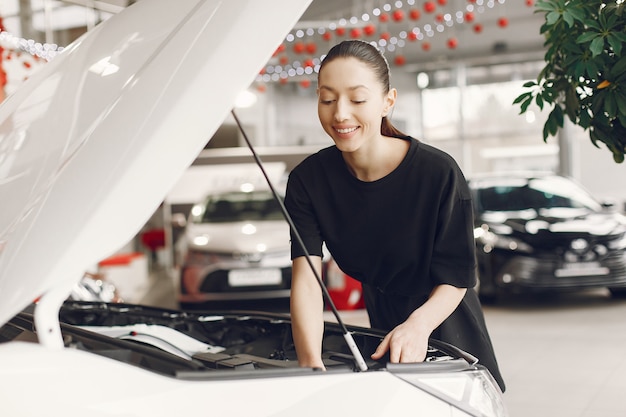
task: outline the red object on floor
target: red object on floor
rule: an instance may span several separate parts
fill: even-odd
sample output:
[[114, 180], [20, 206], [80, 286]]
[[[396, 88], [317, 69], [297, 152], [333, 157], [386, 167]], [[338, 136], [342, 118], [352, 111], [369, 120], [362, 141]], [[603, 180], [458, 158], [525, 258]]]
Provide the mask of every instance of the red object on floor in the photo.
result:
[[123, 253], [111, 256], [99, 262], [98, 265], [100, 267], [115, 266], [119, 266], [128, 265], [135, 259], [143, 256], [143, 254], [139, 252], [134, 252], [132, 253]]
[[146, 231], [141, 234], [141, 241], [143, 245], [153, 252], [161, 248], [165, 247], [165, 233], [164, 229], [152, 229]]

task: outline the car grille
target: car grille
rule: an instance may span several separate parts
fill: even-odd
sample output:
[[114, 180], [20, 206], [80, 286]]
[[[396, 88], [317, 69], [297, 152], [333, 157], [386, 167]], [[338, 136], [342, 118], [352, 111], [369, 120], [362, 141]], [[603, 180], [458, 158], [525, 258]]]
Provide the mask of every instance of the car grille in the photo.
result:
[[621, 250], [606, 254], [601, 258], [597, 258], [592, 262], [597, 262], [598, 267], [608, 268], [609, 274], [597, 274], [566, 276], [556, 276], [556, 270], [563, 267], [565, 263], [562, 256], [551, 254], [545, 254], [533, 257], [519, 256], [508, 259], [497, 272], [497, 280], [499, 284], [510, 284], [528, 287], [543, 288], [573, 288], [609, 286], [615, 285], [619, 286], [626, 285], [626, 258]]
[[229, 292], [248, 292], [257, 290], [260, 291], [268, 290], [289, 289], [291, 285], [291, 281], [292, 271], [291, 267], [281, 268], [282, 279], [280, 284], [276, 285], [258, 285], [240, 286], [234, 287], [229, 284], [228, 278], [229, 270], [225, 270], [221, 269], [212, 271], [205, 276], [200, 287], [200, 292], [206, 293]]

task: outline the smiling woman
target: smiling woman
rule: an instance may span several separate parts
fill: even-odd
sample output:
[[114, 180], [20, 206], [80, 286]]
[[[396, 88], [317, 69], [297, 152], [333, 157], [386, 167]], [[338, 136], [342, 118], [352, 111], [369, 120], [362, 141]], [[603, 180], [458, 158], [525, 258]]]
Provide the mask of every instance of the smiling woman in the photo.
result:
[[[379, 345], [366, 347], [373, 359], [388, 358], [393, 363], [421, 362], [425, 358], [428, 338], [432, 336], [452, 343], [477, 356], [504, 388], [478, 298], [473, 289], [476, 279], [471, 199], [468, 186], [460, 169], [450, 156], [395, 129], [387, 117], [395, 104], [397, 93], [389, 84], [389, 67], [381, 52], [367, 42], [353, 40], [340, 43], [331, 48], [321, 65], [318, 78], [318, 112], [320, 123], [335, 144], [308, 157], [292, 171], [289, 177], [285, 203], [302, 237], [303, 245], [292, 244], [291, 251], [293, 266], [291, 307], [295, 343], [300, 365], [324, 368], [321, 353], [322, 294], [316, 287], [314, 277], [321, 274], [322, 245], [326, 245], [341, 270], [362, 283], [366, 307], [372, 327], [386, 331], [387, 335]], [[315, 262], [307, 262], [310, 255]]]

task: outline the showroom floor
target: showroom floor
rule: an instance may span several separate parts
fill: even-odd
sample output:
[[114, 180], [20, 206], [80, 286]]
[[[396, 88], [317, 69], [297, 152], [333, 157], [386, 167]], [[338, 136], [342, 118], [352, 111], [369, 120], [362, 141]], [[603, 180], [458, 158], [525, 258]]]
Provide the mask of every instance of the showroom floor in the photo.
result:
[[[520, 297], [503, 300], [495, 306], [485, 306], [484, 311], [503, 375], [507, 384], [505, 399], [511, 417], [622, 417], [626, 415], [626, 402], [623, 397], [626, 386], [626, 300], [611, 299], [607, 291], [597, 290], [554, 297]], [[151, 276], [152, 286], [141, 303], [168, 308], [176, 308], [173, 279], [163, 272]], [[368, 326], [367, 316], [363, 310], [340, 312], [345, 323], [363, 326]], [[333, 320], [332, 314], [328, 313], [327, 320]]]

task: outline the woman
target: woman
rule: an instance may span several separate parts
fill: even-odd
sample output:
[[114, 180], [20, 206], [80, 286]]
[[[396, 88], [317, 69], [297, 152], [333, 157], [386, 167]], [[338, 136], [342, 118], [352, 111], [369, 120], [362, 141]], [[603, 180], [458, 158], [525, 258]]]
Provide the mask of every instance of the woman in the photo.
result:
[[472, 288], [476, 283], [472, 212], [470, 196], [465, 178], [454, 160], [445, 153], [404, 134], [393, 127], [387, 118], [396, 101], [397, 91], [390, 88], [388, 64], [380, 52], [366, 41], [350, 40], [334, 46], [323, 60], [318, 75], [318, 116], [324, 130], [335, 144], [308, 157], [290, 173], [285, 202], [306, 248], [306, 254], [296, 239], [292, 239], [293, 269], [291, 307], [293, 335], [300, 366], [324, 368], [321, 356], [323, 325], [323, 302], [321, 290], [304, 255], [311, 255], [314, 266], [320, 276], [322, 268], [322, 244], [326, 244], [341, 270], [362, 283], [366, 306], [371, 326], [389, 332], [371, 355], [376, 361], [386, 355], [391, 362], [419, 362], [425, 359], [429, 337], [449, 342], [477, 357], [490, 371], [504, 392], [504, 387], [476, 293]]

